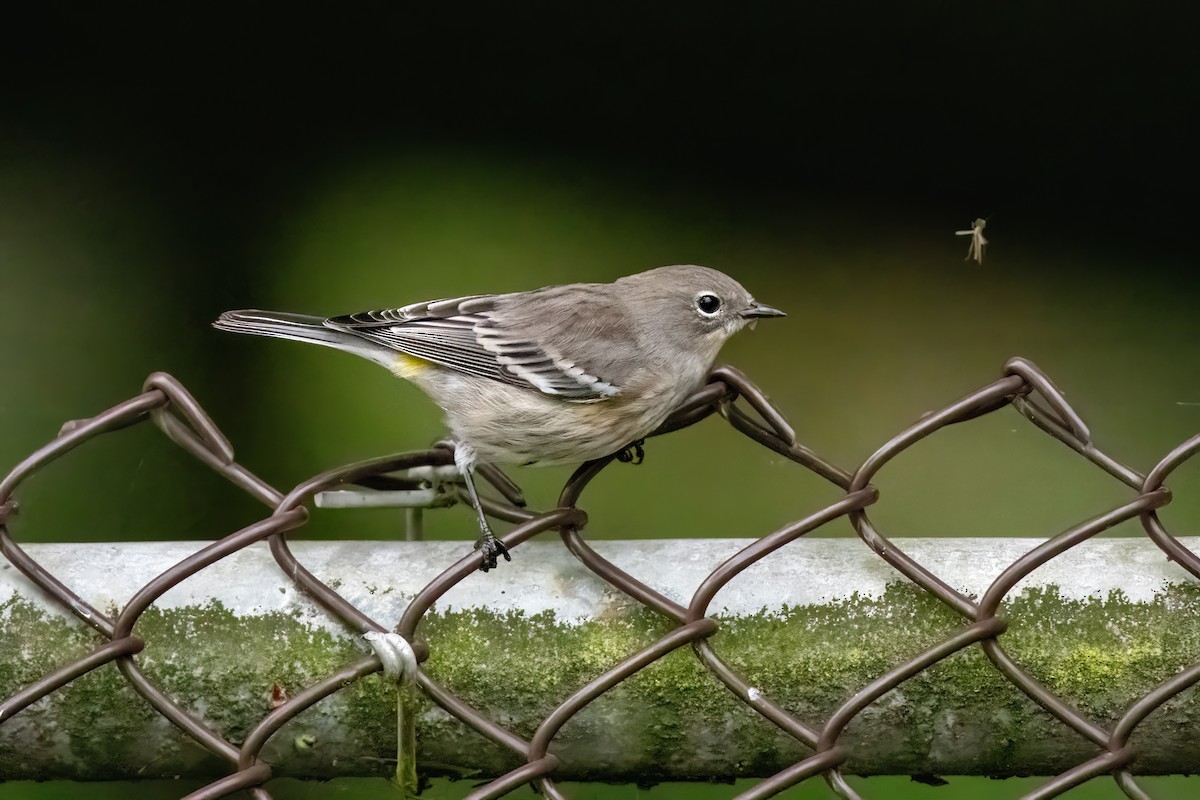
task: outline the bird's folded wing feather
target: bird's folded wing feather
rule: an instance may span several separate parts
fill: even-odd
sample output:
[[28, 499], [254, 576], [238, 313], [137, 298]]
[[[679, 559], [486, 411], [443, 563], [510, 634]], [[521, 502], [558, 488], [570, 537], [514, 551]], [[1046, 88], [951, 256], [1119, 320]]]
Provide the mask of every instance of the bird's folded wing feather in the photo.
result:
[[[619, 394], [618, 375], [597, 374], [605, 364], [587, 362], [608, 362], [606, 342], [599, 341], [589, 348], [579, 348], [581, 329], [574, 313], [579, 296], [563, 297], [559, 286], [548, 290], [510, 295], [483, 295], [426, 302], [398, 308], [365, 312], [329, 319], [325, 324], [404, 353], [466, 374], [495, 380], [577, 402], [595, 402]], [[597, 307], [590, 304], [588, 318], [618, 316], [617, 324], [624, 324], [624, 309]]]

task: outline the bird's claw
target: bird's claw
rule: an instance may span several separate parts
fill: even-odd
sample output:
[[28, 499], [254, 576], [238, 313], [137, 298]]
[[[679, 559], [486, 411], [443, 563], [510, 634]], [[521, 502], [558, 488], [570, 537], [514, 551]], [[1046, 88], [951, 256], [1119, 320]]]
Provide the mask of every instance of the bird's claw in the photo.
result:
[[507, 562], [512, 560], [507, 547], [492, 535], [485, 535], [476, 541], [475, 549], [480, 551], [482, 555], [481, 571], [486, 572], [498, 566], [498, 557], [502, 556]]
[[644, 438], [634, 442], [619, 452], [616, 456], [617, 460], [623, 463], [630, 463], [637, 465], [643, 463], [645, 455], [643, 447], [645, 440]]

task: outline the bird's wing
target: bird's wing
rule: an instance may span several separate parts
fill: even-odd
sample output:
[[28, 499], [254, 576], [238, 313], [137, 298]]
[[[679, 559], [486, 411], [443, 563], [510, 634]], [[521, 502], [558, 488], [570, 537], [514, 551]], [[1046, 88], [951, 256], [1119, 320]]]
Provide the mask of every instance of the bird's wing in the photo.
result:
[[557, 317], [570, 308], [570, 302], [553, 302], [558, 296], [554, 289], [513, 295], [482, 295], [425, 302], [399, 308], [370, 311], [329, 319], [326, 325], [459, 372], [527, 388], [575, 402], [594, 402], [618, 395], [621, 387], [579, 360], [565, 357], [562, 350], [573, 351], [575, 319]]

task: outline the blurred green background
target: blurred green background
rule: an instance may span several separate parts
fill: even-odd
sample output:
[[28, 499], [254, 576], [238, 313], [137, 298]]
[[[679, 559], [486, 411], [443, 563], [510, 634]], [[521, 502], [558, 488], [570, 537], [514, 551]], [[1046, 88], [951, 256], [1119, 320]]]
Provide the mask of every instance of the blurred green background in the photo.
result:
[[[240, 462], [281, 488], [342, 462], [428, 445], [442, 434], [437, 410], [416, 391], [374, 366], [324, 349], [220, 334], [207, 326], [222, 309], [256, 307], [334, 314], [446, 296], [610, 279], [664, 263], [701, 263], [724, 270], [790, 316], [734, 338], [723, 358], [749, 372], [791, 419], [803, 443], [849, 469], [918, 417], [999, 376], [1006, 358], [1023, 354], [1051, 373], [1109, 452], [1144, 471], [1200, 427], [1196, 261], [1189, 204], [1197, 162], [1186, 102], [1200, 89], [1190, 40], [1196, 10], [1132, 12], [1118, 4], [1092, 4], [1085, 13], [1033, 3], [964, 6], [843, 4], [815, 9], [694, 4], [645, 8], [482, 7], [223, 10], [186, 2], [121, 14], [96, 6], [44, 5], [10, 19], [0, 88], [0, 471], [52, 438], [62, 421], [91, 415], [137, 392], [148, 372], [163, 369], [181, 378], [234, 442]], [[1129, 491], [1007, 410], [935, 435], [885, 468], [872, 518], [889, 535], [1046, 536], [1128, 499]], [[836, 499], [837, 490], [712, 421], [649, 443], [645, 465], [611, 467], [585, 494], [590, 537], [758, 536]], [[24, 485], [13, 533], [20, 541], [216, 538], [262, 515], [256, 505], [142, 426], [89, 444]], [[389, 538], [400, 532], [397, 512], [321, 512], [299, 536]], [[1027, 784], [954, 781], [948, 789], [871, 779], [875, 797], [1019, 796]], [[1178, 533], [1196, 532], [1200, 494], [1183, 490], [1196, 468], [1181, 469], [1164, 519]], [[551, 506], [568, 470], [516, 471], [532, 506]], [[475, 534], [468, 510], [429, 514], [431, 536], [468, 540]], [[985, 264], [964, 261], [967, 240], [953, 233], [989, 215]], [[65, 796], [79, 787], [0, 785], [0, 799]], [[1195, 783], [1164, 781], [1159, 796], [1191, 796]], [[312, 787], [282, 783], [277, 798], [309, 797]], [[138, 787], [143, 796], [175, 797], [178, 786]], [[349, 783], [338, 789], [377, 797], [378, 785]], [[1115, 789], [1097, 784], [1078, 797], [1116, 797]], [[815, 783], [794, 797], [826, 796]], [[818, 535], [851, 535], [845, 524]], [[613, 787], [603, 797], [638, 796]]]

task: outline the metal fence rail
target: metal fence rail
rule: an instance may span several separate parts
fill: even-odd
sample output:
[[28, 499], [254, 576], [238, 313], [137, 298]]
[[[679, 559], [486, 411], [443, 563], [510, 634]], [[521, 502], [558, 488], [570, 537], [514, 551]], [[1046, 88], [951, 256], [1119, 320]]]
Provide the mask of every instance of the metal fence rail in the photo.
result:
[[[804, 537], [747, 570], [717, 595], [709, 612], [721, 625], [713, 644], [732, 667], [800, 719], [825, 719], [850, 693], [959, 628], [959, 615], [900, 575], [854, 537]], [[442, 597], [417, 630], [432, 652], [422, 669], [465, 701], [528, 739], [559, 702], [624, 656], [661, 637], [674, 625], [591, 574], [554, 536], [522, 545], [520, 568], [471, 577]], [[1021, 583], [1004, 603], [1004, 646], [1023, 667], [1096, 720], [1114, 723], [1126, 703], [1193, 661], [1200, 650], [1200, 590], [1147, 537], [1095, 537], [1046, 564]], [[366, 643], [294, 587], [262, 543], [234, 553], [161, 596], [134, 629], [148, 645], [137, 661], [149, 680], [231, 741], [241, 741], [275, 705], [370, 651]], [[806, 747], [764, 719], [714, 679], [686, 647], [634, 675], [577, 714], [554, 738], [555, 780], [615, 782], [723, 781], [771, 775], [809, 754]], [[1095, 745], [1071, 732], [1000, 675], [976, 645], [919, 674], [856, 716], [841, 738], [850, 758], [841, 768], [855, 775], [1054, 775], [1094, 756]], [[374, 674], [290, 720], [259, 752], [277, 777], [313, 778], [411, 775], [468, 779], [504, 774], [524, 761], [443, 712], [426, 695], [406, 690], [400, 711], [414, 734], [397, 745], [399, 686]], [[193, 789], [227, 774], [227, 766], [143, 703], [114, 666], [81, 677], [0, 727], [0, 780], [186, 778]], [[291, 541], [296, 558], [375, 620], [399, 617], [408, 600], [464, 553], [463, 541], [338, 541]], [[62, 610], [23, 575], [0, 564], [0, 698], [97, 645], [100, 637]], [[196, 550], [196, 541], [29, 544], [26, 551], [99, 608], [119, 608], [147, 582]], [[749, 539], [594, 540], [592, 547], [629, 574], [652, 576], [656, 591], [684, 605], [712, 568], [753, 542]], [[909, 555], [971, 596], [982, 596], [998, 573], [1042, 540], [970, 537], [896, 540]], [[1200, 694], [1193, 689], [1150, 716], [1136, 730], [1139, 775], [1189, 772], [1200, 759], [1200, 742], [1188, 734], [1200, 716]]]
[[[1048, 690], [1010, 657], [1001, 643], [1009, 622], [997, 612], [1007, 593], [1031, 571], [1121, 521], [1138, 517], [1151, 541], [1192, 576], [1200, 579], [1200, 558], [1165, 531], [1155, 511], [1171, 500], [1165, 479], [1200, 448], [1200, 434], [1184, 442], [1143, 475], [1099, 449], [1082, 420], [1047, 376], [1029, 361], [1015, 357], [1005, 365], [1004, 377], [925, 417], [886, 443], [852, 473], [837, 467], [796, 442], [790, 426], [752, 383], [736, 370], [724, 367], [655, 434], [679, 430], [718, 412], [746, 436], [844, 489], [844, 498], [744, 547], [701, 581], [687, 606], [673, 601], [595, 552], [580, 535], [587, 518], [576, 504], [589, 482], [620, 454], [583, 465], [566, 483], [556, 509], [541, 513], [525, 509], [519, 491], [497, 470], [481, 472], [504, 499], [484, 502], [487, 513], [516, 525], [502, 540], [510, 550], [542, 532], [555, 530], [569, 551], [593, 573], [672, 623], [671, 629], [656, 642], [616, 664], [564, 699], [528, 741], [475, 709], [414, 666], [415, 684], [437, 705], [525, 761], [523, 765], [479, 788], [471, 798], [492, 798], [529, 782], [552, 799], [562, 797], [553, 780], [559, 760], [551, 745], [562, 726], [597, 697], [670, 652], [690, 644], [699, 662], [738, 698], [812, 751], [808, 756], [757, 784], [740, 798], [764, 798], [820, 773], [839, 796], [857, 798], [841, 772], [851, 752], [841, 737], [848, 724], [889, 691], [956, 652], [977, 644], [998, 673], [1096, 747], [1097, 755], [1056, 776], [1027, 797], [1052, 798], [1096, 776], [1110, 774], [1129, 798], [1149, 797], [1132, 776], [1138, 755], [1130, 740], [1137, 726], [1155, 709], [1200, 681], [1200, 661], [1187, 667], [1129, 705], [1116, 723], [1106, 728]], [[0, 550], [20, 571], [108, 641], [93, 652], [50, 673], [0, 704], [0, 724], [81, 675], [112, 661], [132, 687], [173, 724], [230, 765], [231, 774], [188, 796], [213, 799], [246, 788], [257, 798], [270, 797], [262, 785], [272, 777], [271, 767], [260, 756], [265, 743], [292, 717], [363, 676], [394, 667], [385, 646], [277, 705], [239, 744], [231, 743], [149, 681], [134, 658], [148, 644], [133, 633], [135, 624], [163, 593], [227, 556], [265, 538], [282, 572], [334, 617], [366, 636], [393, 632], [409, 643], [418, 664], [429, 657], [428, 647], [416, 638], [417, 626], [438, 599], [479, 567], [479, 554], [467, 555], [426, 585], [408, 605], [394, 629], [372, 619], [300, 564], [287, 544], [286, 533], [305, 524], [307, 503], [319, 493], [361, 486], [435, 495], [453, 461], [450, 449], [438, 448], [363, 462], [323, 473], [282, 494], [235, 462], [232, 447], [191, 396], [171, 377], [158, 372], [147, 381], [143, 393], [93, 418], [68, 424], [56, 439], [23, 461], [0, 484]], [[717, 653], [720, 624], [709, 613], [713, 597], [740, 572], [794, 540], [846, 515], [864, 543], [889, 565], [962, 618], [961, 630], [854, 692], [826, 720], [805, 722], [741, 676]], [[3, 523], [16, 509], [14, 490], [29, 474], [90, 438], [149, 418], [181, 447], [271, 508], [271, 515], [197, 551], [146, 584], [112, 618], [91, 605], [17, 546]], [[880, 498], [870, 481], [893, 457], [938, 430], [1009, 406], [1132, 490], [1130, 500], [1041, 543], [1008, 565], [978, 599], [964, 595], [876, 530], [866, 510]]]

